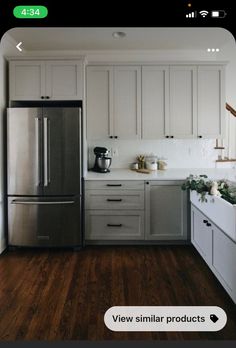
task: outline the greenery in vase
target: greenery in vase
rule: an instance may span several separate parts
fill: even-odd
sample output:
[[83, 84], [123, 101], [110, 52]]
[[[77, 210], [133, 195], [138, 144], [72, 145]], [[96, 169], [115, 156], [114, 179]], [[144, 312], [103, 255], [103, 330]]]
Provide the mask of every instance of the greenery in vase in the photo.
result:
[[219, 196], [232, 204], [236, 204], [236, 186], [235, 186], [231, 184], [226, 180], [221, 180], [215, 181], [209, 180], [207, 176], [205, 175], [199, 175], [199, 176], [191, 174], [188, 178], [187, 176], [185, 183], [182, 186], [183, 191], [188, 189], [193, 190], [200, 194], [200, 199], [203, 203], [207, 201], [206, 194], [212, 195], [211, 190], [212, 190], [213, 184], [217, 183], [217, 191], [219, 192]]

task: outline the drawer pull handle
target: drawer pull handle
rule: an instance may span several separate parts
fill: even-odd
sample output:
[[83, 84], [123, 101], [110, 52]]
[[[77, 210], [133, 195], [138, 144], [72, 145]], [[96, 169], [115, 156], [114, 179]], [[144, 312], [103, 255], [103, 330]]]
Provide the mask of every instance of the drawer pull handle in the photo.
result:
[[203, 220], [203, 223], [208, 223], [208, 220]]
[[208, 223], [205, 225], [210, 226], [211, 226], [211, 223]]
[[107, 199], [108, 202], [120, 202], [123, 200], [121, 199]]
[[121, 184], [108, 184], [105, 186], [112, 187], [120, 187], [123, 185]]
[[107, 224], [107, 227], [122, 227], [122, 224]]

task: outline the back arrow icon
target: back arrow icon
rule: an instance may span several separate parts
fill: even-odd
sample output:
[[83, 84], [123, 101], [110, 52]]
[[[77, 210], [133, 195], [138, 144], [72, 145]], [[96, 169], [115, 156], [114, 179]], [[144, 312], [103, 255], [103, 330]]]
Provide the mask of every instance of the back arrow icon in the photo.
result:
[[22, 42], [19, 42], [16, 46], [16, 47], [21, 53], [22, 49], [20, 46], [22, 45]]

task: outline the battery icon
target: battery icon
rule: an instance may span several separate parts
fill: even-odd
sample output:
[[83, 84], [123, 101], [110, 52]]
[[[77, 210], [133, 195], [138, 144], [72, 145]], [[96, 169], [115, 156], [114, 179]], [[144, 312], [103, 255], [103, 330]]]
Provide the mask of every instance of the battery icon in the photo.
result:
[[226, 12], [223, 10], [213, 10], [215, 11], [211, 11], [211, 17], [214, 18], [224, 18], [226, 16]]

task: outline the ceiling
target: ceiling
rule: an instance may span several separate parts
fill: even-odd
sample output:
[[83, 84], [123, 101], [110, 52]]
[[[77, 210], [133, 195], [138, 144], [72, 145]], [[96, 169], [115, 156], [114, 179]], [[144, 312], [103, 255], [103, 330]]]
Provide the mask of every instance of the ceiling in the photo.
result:
[[[24, 49], [29, 51], [50, 50], [133, 50], [180, 50], [185, 49], [189, 50], [196, 49], [205, 49], [208, 47], [221, 47], [233, 38], [232, 34], [223, 28], [100, 28], [88, 28], [15, 28], [8, 31], [7, 37], [16, 42], [23, 42]], [[116, 31], [121, 31], [126, 33], [126, 37], [121, 39], [115, 39], [111, 34]]]

